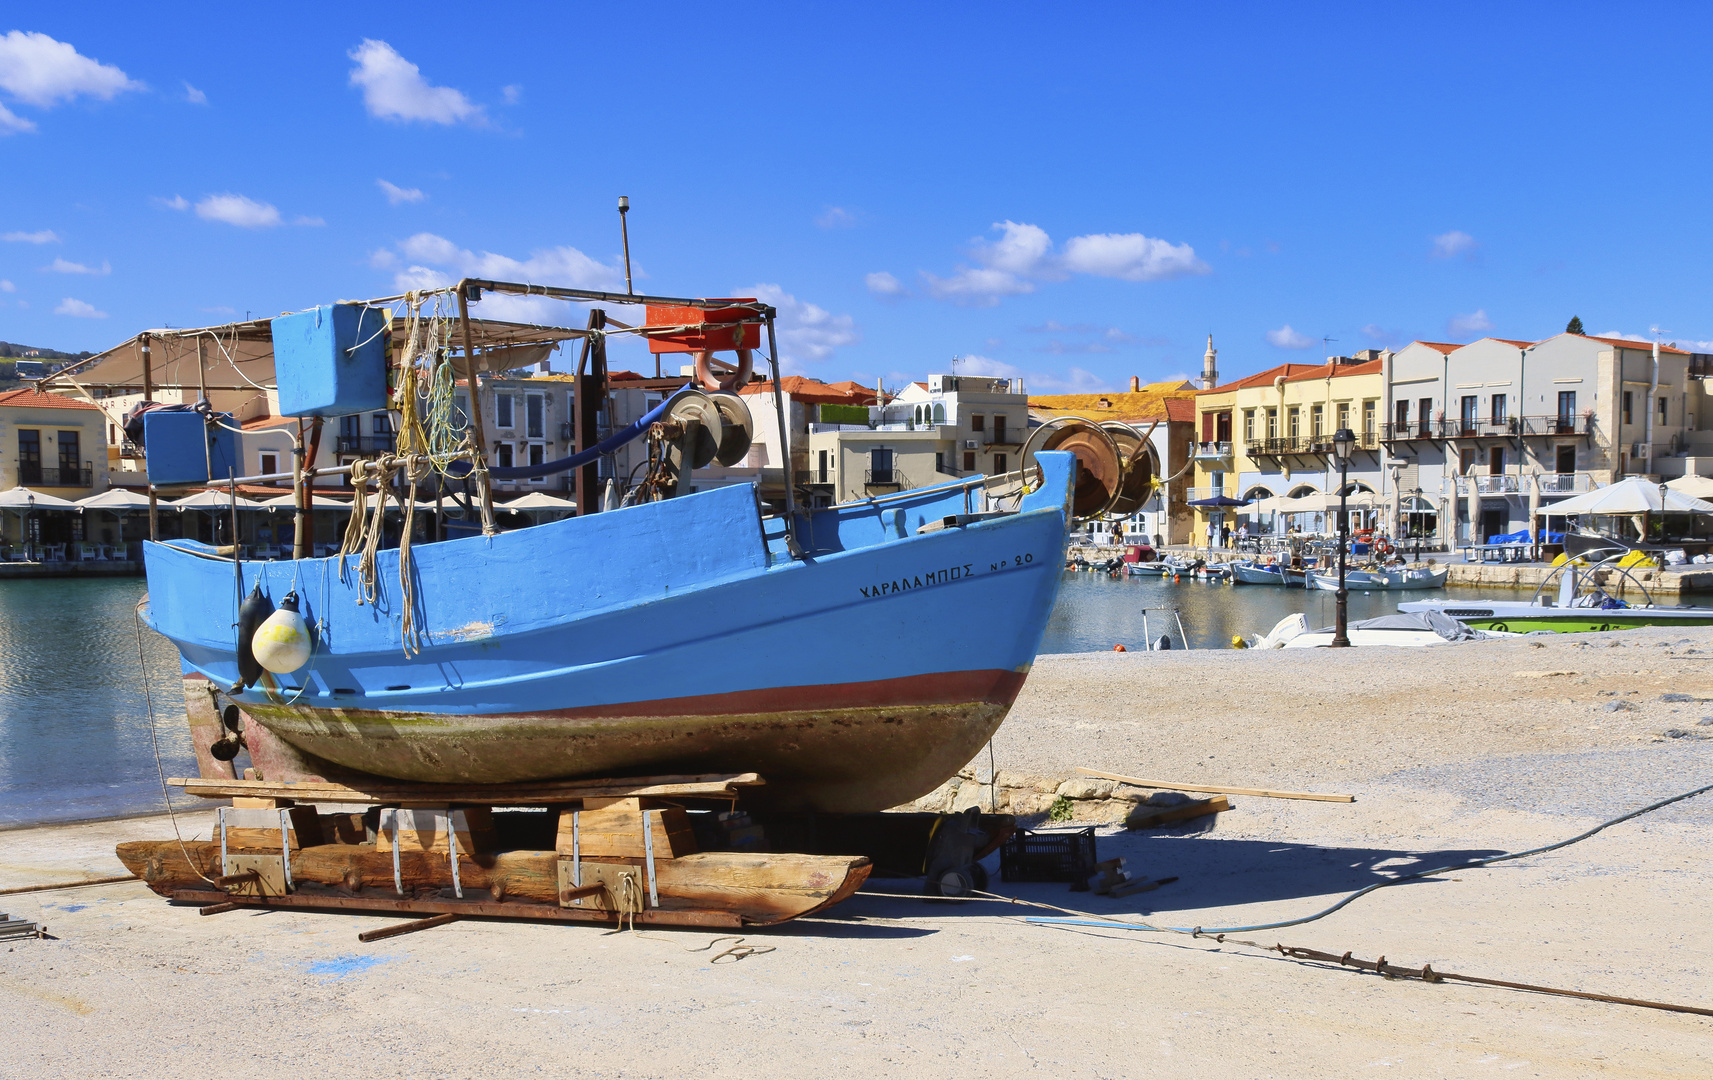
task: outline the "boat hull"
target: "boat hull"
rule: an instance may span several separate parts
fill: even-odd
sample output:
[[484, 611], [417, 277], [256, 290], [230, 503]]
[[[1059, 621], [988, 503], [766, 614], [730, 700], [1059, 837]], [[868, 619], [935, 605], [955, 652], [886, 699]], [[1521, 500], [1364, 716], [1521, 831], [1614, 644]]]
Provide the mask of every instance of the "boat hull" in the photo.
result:
[[1622, 608], [1614, 609], [1561, 607], [1548, 607], [1517, 601], [1502, 601], [1490, 603], [1441, 601], [1422, 601], [1399, 605], [1402, 611], [1435, 610], [1477, 629], [1517, 633], [1548, 631], [1563, 633], [1610, 631], [1649, 626], [1713, 626], [1713, 608]]
[[[295, 589], [319, 640], [308, 666], [231, 696], [262, 733], [249, 740], [269, 779], [379, 777], [431, 783], [498, 783], [582, 776], [721, 771], [759, 771], [768, 781], [758, 804], [851, 813], [889, 808], [931, 791], [970, 759], [1000, 725], [1032, 664], [1056, 596], [1067, 536], [1070, 455], [1042, 455], [1046, 481], [1015, 514], [920, 532], [970, 508], [964, 488], [929, 489], [888, 505], [834, 508], [803, 519], [804, 557], [793, 559], [761, 520], [750, 488], [729, 488], [520, 530], [416, 547], [410, 594], [400, 584], [396, 550], [379, 553], [376, 600], [362, 604], [353, 566], [331, 559], [239, 564], [244, 592], [257, 583], [274, 598]], [[235, 684], [233, 563], [151, 543], [146, 553], [151, 595], [149, 623], [179, 645], [198, 750], [211, 732], [208, 688]], [[412, 603], [421, 651], [406, 656], [399, 638], [403, 604]]]

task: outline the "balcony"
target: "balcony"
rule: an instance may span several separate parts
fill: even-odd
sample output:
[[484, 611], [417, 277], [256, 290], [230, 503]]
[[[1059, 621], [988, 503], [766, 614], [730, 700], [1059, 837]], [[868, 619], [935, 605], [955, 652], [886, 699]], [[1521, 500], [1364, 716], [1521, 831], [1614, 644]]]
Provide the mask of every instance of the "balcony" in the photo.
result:
[[1508, 474], [1461, 476], [1456, 478], [1458, 495], [1468, 495], [1472, 483], [1477, 494], [1485, 495], [1517, 494], [1520, 489], [1519, 477]]
[[[1456, 476], [1456, 488], [1459, 496], [1468, 495], [1472, 482], [1478, 495], [1503, 495], [1522, 494], [1528, 491], [1527, 479], [1521, 480], [1514, 474], [1495, 475]], [[1543, 496], [1553, 496], [1583, 493], [1593, 489], [1591, 475], [1585, 472], [1573, 473], [1546, 473], [1538, 477]]]
[[1590, 473], [1582, 472], [1577, 473], [1555, 473], [1543, 474], [1538, 478], [1543, 495], [1569, 494], [1584, 493], [1593, 489]]
[[88, 488], [93, 486], [93, 470], [91, 466], [51, 468], [23, 462], [19, 467], [19, 485], [27, 487], [35, 486], [50, 487]]
[[1582, 435], [1592, 433], [1594, 420], [1592, 416], [1581, 419], [1574, 416], [1562, 415], [1522, 417], [1523, 433], [1527, 435]]
[[903, 475], [901, 471], [895, 468], [885, 469], [871, 469], [865, 470], [864, 478], [865, 486], [903, 487]]
[[1382, 424], [1381, 441], [1392, 442], [1435, 439], [1439, 437], [1440, 424], [1430, 420], [1420, 420], [1412, 422]]
[[336, 450], [337, 454], [350, 454], [357, 455], [395, 452], [396, 436], [391, 434], [364, 437], [360, 436], [338, 436]]
[[1233, 451], [1233, 444], [1229, 441], [1205, 441], [1194, 444], [1194, 457], [1198, 460], [1227, 460], [1231, 458]]
[[1416, 421], [1404, 423], [1390, 423], [1383, 425], [1381, 439], [1386, 442], [1468, 438], [1502, 438], [1519, 436], [1587, 435], [1593, 431], [1593, 417], [1580, 418], [1571, 416], [1546, 415], [1536, 416], [1458, 420]]

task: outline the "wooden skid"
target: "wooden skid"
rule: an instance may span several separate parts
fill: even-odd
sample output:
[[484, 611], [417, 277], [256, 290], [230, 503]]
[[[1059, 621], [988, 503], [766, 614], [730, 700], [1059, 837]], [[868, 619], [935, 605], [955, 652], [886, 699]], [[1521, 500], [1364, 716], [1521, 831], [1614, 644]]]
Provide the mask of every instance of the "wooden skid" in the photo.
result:
[[183, 788], [187, 794], [208, 798], [242, 797], [291, 799], [296, 801], [383, 804], [403, 803], [476, 804], [488, 806], [542, 805], [591, 798], [670, 797], [732, 800], [738, 797], [740, 788], [763, 785], [764, 781], [757, 773], [740, 773], [549, 781], [491, 785], [447, 785], [382, 782], [356, 787], [333, 783], [193, 778], [170, 778], [168, 784]]
[[[717, 911], [751, 925], [767, 925], [795, 918], [837, 903], [855, 892], [872, 870], [869, 858], [858, 856], [705, 852], [656, 861], [653, 869], [661, 906], [656, 911]], [[448, 856], [443, 852], [399, 851], [398, 867], [403, 896], [395, 891], [393, 855], [368, 845], [326, 844], [291, 852], [291, 877], [304, 901], [330, 899], [415, 903], [421, 893], [449, 890], [453, 884]], [[459, 882], [468, 900], [422, 895], [421, 902], [449, 905], [420, 911], [467, 910], [470, 903], [491, 904], [499, 914], [549, 906], [559, 911], [559, 854], [553, 851], [513, 851], [459, 856]], [[203, 888], [203, 879], [221, 876], [219, 844], [206, 842], [142, 841], [120, 844], [116, 851], [122, 862], [161, 895]], [[327, 896], [308, 896], [315, 889], [331, 890]]]
[[[367, 911], [400, 914], [456, 914], [463, 917], [500, 918], [548, 922], [619, 923], [619, 913], [595, 909], [564, 908], [554, 905], [513, 902], [464, 901], [448, 899], [423, 900], [352, 897], [300, 893], [283, 896], [228, 898], [225, 893], [210, 890], [178, 889], [171, 892], [173, 902], [200, 905], [230, 902], [236, 907], [287, 908], [333, 911]], [[635, 914], [635, 922], [640, 925], [734, 928], [752, 924], [737, 914], [723, 911], [661, 908], [644, 910]]]

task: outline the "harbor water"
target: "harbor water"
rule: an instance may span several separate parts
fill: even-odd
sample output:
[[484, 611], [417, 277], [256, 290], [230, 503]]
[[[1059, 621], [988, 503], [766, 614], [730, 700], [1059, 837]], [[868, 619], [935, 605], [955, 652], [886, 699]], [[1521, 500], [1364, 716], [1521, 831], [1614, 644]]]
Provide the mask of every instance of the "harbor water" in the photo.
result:
[[[163, 805], [156, 747], [165, 776], [194, 775], [196, 767], [185, 722], [177, 653], [168, 641], [144, 627], [140, 636], [154, 713], [152, 734], [133, 611], [146, 588], [141, 578], [0, 580], [0, 828], [43, 822], [84, 820], [160, 811]], [[1067, 573], [1040, 651], [1047, 653], [1110, 651], [1116, 643], [1137, 651], [1164, 633], [1183, 648], [1173, 608], [1181, 615], [1190, 648], [1228, 648], [1233, 634], [1253, 639], [1293, 612], [1305, 612], [1311, 627], [1332, 625], [1334, 595], [1323, 591], [1125, 578], [1085, 572]], [[1445, 596], [1443, 591], [1351, 593], [1351, 620], [1392, 613], [1400, 600]], [[195, 806], [199, 801], [173, 791], [176, 805]]]

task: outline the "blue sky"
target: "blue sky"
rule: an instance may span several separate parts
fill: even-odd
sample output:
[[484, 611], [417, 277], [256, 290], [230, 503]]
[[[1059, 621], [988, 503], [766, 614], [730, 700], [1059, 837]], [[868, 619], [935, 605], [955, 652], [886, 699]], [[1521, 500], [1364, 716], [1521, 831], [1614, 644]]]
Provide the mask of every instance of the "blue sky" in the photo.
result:
[[[964, 370], [1023, 374], [1034, 391], [1105, 388], [1197, 371], [1206, 334], [1213, 333], [1225, 376], [1325, 355], [1422, 339], [1544, 338], [1579, 314], [1590, 331], [1709, 340], [1709, 8], [1692, 5], [741, 5], [533, 5], [416, 7], [346, 4], [317, 7], [65, 5], [0, 28], [0, 339], [64, 349], [99, 349], [150, 325], [196, 325], [391, 292], [472, 273], [595, 287], [623, 286], [615, 197], [627, 194], [638, 289], [678, 295], [761, 295], [778, 304], [793, 369], [828, 379], [918, 377], [968, 357]], [[615, 362], [644, 363], [633, 344]]]

